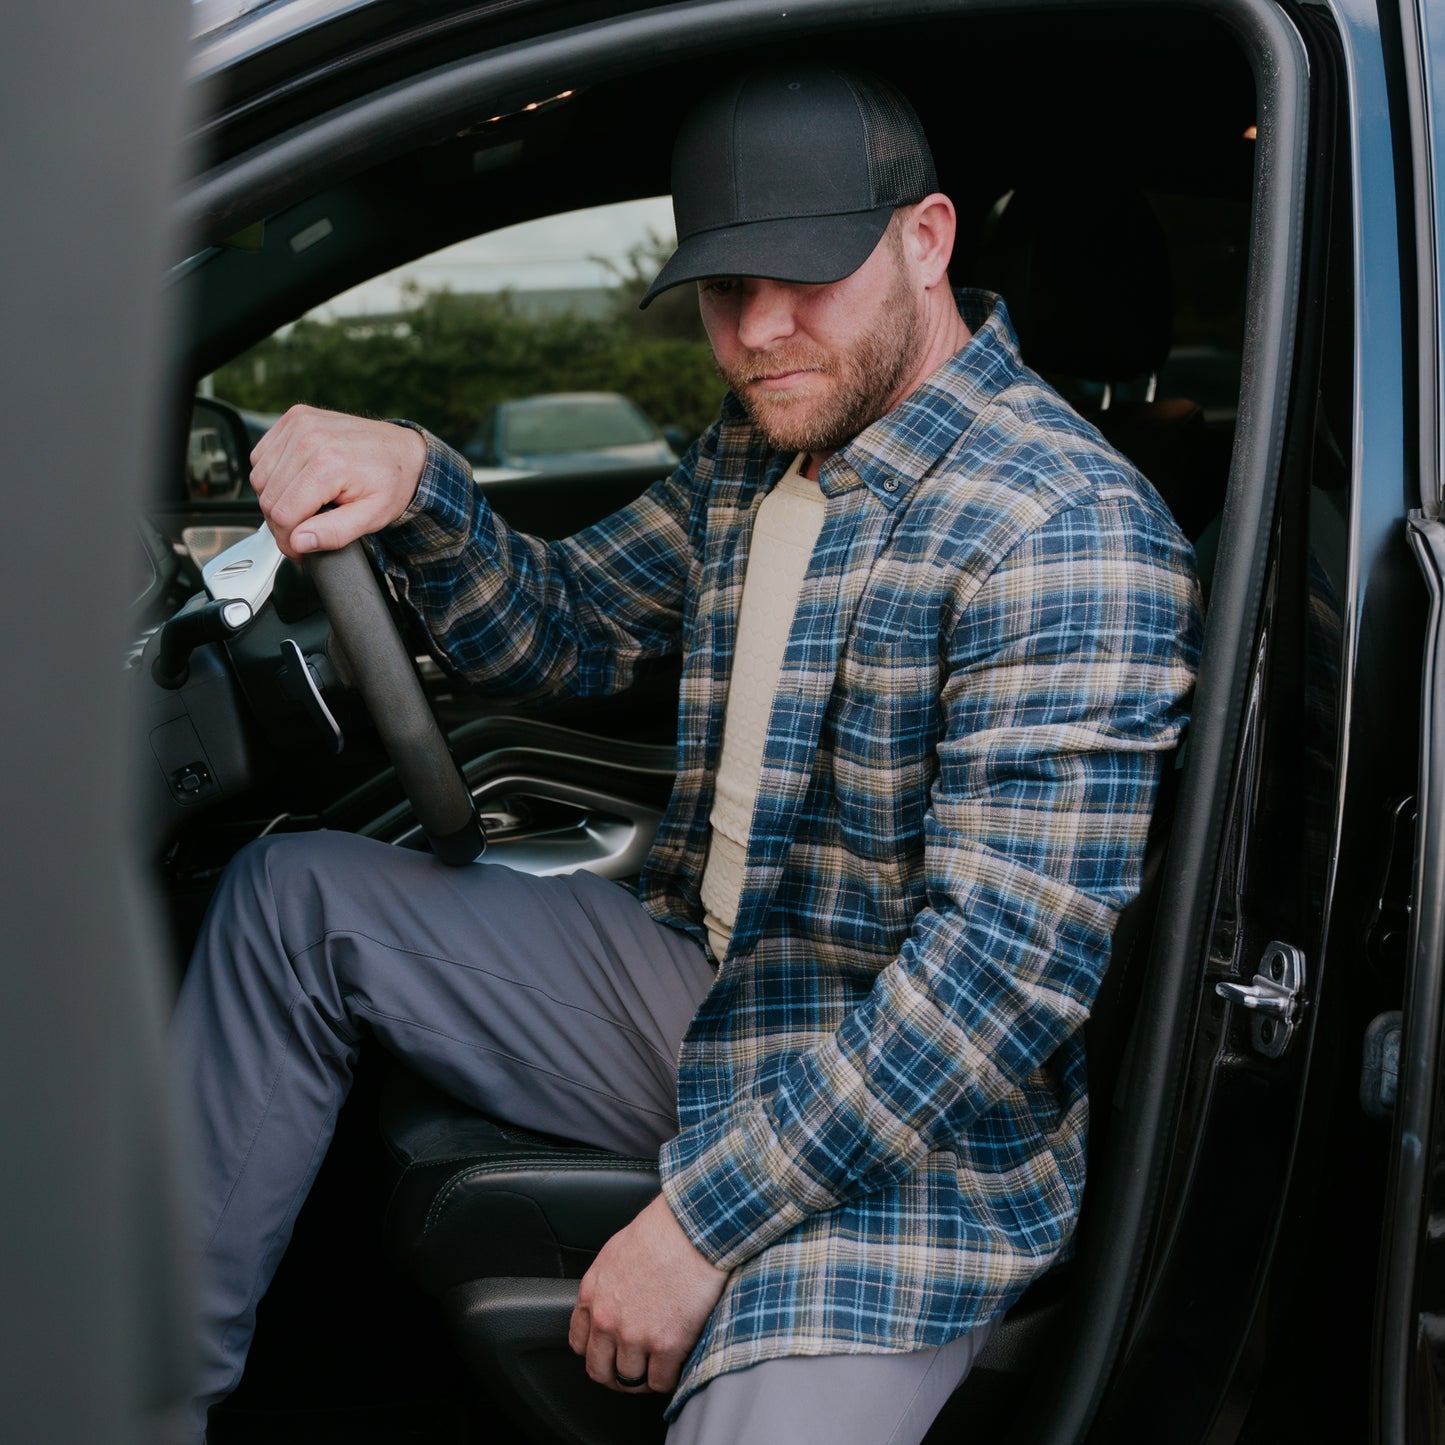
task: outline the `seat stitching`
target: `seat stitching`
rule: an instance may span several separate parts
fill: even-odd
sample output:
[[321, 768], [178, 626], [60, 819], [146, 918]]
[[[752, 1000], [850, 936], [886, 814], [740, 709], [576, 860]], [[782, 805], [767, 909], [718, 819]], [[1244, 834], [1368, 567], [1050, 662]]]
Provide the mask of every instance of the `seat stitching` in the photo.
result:
[[[467, 1183], [476, 1178], [507, 1172], [509, 1165], [481, 1165], [454, 1178], [437, 1196], [427, 1214], [421, 1234], [424, 1239], [432, 1230], [450, 1198]], [[645, 1161], [625, 1161], [618, 1163], [607, 1161], [596, 1161], [578, 1156], [559, 1160], [570, 1168], [599, 1172], [605, 1169], [614, 1169], [619, 1172], [632, 1173], [652, 1172], [656, 1167]]]
[[[629, 1166], [639, 1162], [651, 1167], [655, 1167], [650, 1160], [585, 1146], [569, 1146], [568, 1150], [556, 1148], [526, 1152], [517, 1150], [511, 1152], [474, 1150], [464, 1154], [412, 1160], [403, 1167], [403, 1174], [413, 1170], [475, 1161], [482, 1152], [491, 1153], [491, 1162], [499, 1162], [509, 1167], [519, 1164], [533, 1163], [542, 1168], [549, 1167], [549, 1160], [561, 1157], [570, 1158], [574, 1155], [594, 1159], [600, 1166], [625, 1161]], [[479, 1163], [476, 1167], [488, 1167]]]

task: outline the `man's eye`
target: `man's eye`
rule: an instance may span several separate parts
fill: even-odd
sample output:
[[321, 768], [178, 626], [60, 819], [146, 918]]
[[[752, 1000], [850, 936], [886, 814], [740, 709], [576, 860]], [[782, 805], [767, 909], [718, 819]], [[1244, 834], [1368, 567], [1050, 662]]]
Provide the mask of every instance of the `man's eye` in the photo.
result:
[[700, 283], [704, 293], [712, 297], [721, 297], [729, 295], [735, 288], [737, 284], [735, 278], [710, 278]]

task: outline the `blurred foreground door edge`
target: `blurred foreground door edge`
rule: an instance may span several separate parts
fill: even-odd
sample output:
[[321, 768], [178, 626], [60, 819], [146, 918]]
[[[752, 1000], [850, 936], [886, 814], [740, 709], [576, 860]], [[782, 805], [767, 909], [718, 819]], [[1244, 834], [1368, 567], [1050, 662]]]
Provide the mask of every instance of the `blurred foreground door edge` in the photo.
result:
[[182, 0], [56, 0], [7, 7], [0, 57], [0, 392], [5, 530], [0, 555], [0, 815], [6, 831], [0, 890], [0, 1439], [22, 1445], [111, 1445], [172, 1440], [187, 1378], [184, 1292], [178, 1256], [177, 1153], [162, 1084], [160, 1041], [170, 987], [165, 958], [153, 944], [138, 881], [144, 862], [127, 821], [127, 775], [139, 753], [123, 721], [127, 589], [136, 574], [134, 515], [156, 464], [165, 332], [158, 279], [174, 248], [167, 229], [175, 180], [188, 8]]

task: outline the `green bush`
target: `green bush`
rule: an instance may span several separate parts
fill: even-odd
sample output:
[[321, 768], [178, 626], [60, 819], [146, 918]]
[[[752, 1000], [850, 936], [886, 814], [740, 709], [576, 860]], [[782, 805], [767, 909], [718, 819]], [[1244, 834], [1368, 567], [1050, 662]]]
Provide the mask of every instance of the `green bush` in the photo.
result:
[[[635, 301], [645, 267], [640, 256], [615, 289], [611, 313], [602, 317], [526, 315], [509, 294], [412, 293], [402, 311], [392, 316], [326, 321], [306, 317], [221, 367], [212, 379], [215, 394], [235, 405], [260, 412], [279, 412], [298, 401], [359, 414], [405, 417], [424, 425], [455, 446], [466, 442], [487, 405], [510, 398], [554, 391], [605, 390], [627, 394], [661, 426], [680, 426], [692, 437], [714, 419], [723, 389], [688, 295], [638, 313]], [[691, 310], [690, 335], [684, 305]]]

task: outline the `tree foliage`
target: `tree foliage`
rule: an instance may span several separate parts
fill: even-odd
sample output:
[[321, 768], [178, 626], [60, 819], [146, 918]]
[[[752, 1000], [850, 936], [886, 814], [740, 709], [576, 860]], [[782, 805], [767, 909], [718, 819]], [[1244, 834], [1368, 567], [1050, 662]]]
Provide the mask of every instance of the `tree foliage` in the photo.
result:
[[604, 390], [627, 394], [661, 426], [680, 426], [690, 437], [703, 431], [715, 417], [722, 391], [689, 288], [666, 294], [644, 313], [636, 303], [668, 247], [654, 236], [612, 269], [617, 279], [604, 315], [534, 314], [508, 292], [483, 294], [411, 290], [400, 313], [382, 317], [323, 320], [307, 317], [236, 358], [214, 375], [215, 394], [244, 409], [278, 413], [298, 401], [359, 414], [414, 419], [454, 445], [465, 443], [488, 404], [511, 398], [555, 391]]

